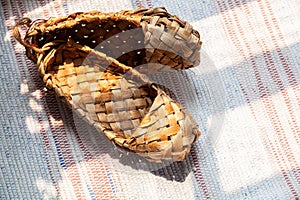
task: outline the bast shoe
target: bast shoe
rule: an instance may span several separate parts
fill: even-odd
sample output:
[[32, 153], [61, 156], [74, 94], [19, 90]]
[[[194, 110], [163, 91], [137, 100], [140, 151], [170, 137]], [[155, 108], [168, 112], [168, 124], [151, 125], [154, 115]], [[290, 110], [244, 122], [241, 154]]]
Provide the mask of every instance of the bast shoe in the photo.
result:
[[[54, 90], [56, 94], [67, 106], [71, 108], [83, 119], [98, 130], [106, 135], [109, 140], [122, 147], [136, 153], [150, 161], [156, 162], [169, 161], [182, 161], [189, 152], [193, 143], [198, 139], [201, 134], [195, 121], [182, 107], [179, 103], [170, 98], [160, 87], [150, 81], [146, 75], [135, 69], [137, 57], [131, 57], [125, 53], [129, 61], [122, 63], [118, 60], [102, 52], [98, 49], [74, 40], [75, 36], [71, 35], [67, 38], [60, 36], [50, 39], [40, 32], [51, 33], [56, 30], [44, 28], [39, 24], [40, 30], [34, 28], [36, 23], [32, 24], [28, 18], [24, 18], [15, 26], [14, 35], [26, 48], [27, 57], [37, 63], [39, 74], [48, 88]], [[21, 39], [18, 26], [31, 24], [24, 41]], [[69, 18], [51, 19], [47, 22], [51, 28], [53, 23], [57, 24]], [[153, 12], [145, 9], [141, 9], [130, 14], [141, 13]], [[130, 11], [123, 11], [124, 15], [129, 15]], [[59, 34], [67, 34], [71, 29]], [[114, 14], [117, 19], [123, 18]], [[185, 66], [180, 61], [178, 65]], [[90, 22], [87, 16], [86, 23]], [[134, 62], [133, 66], [127, 65]], [[63, 29], [58, 26], [59, 31]], [[155, 48], [154, 52], [159, 51]], [[156, 62], [161, 61], [157, 58]]]

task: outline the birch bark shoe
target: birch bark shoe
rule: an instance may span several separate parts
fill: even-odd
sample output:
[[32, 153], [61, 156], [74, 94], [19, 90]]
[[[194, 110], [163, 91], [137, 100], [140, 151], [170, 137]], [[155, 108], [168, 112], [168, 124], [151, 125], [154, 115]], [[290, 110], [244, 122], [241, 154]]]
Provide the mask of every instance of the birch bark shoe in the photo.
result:
[[[147, 57], [141, 59], [137, 49], [132, 57], [130, 52], [117, 59], [100, 51], [92, 44], [94, 39], [86, 40], [84, 32], [88, 26], [89, 32], [100, 32], [95, 29], [95, 25], [89, 28], [89, 23], [96, 23], [94, 17], [99, 21], [96, 27], [109, 25], [111, 20], [115, 20], [113, 24], [117, 21], [117, 31], [112, 30], [104, 32], [117, 32], [131, 24], [135, 26], [142, 24], [143, 30], [156, 30], [151, 28], [151, 23], [156, 24], [165, 14], [165, 9], [141, 9], [134, 11], [124, 11], [117, 13], [103, 14], [98, 12], [78, 13], [65, 17], [34, 23], [27, 18], [22, 19], [15, 27], [14, 34], [18, 41], [25, 46], [27, 56], [37, 64], [39, 74], [48, 88], [54, 90], [56, 94], [67, 106], [71, 108], [82, 118], [98, 130], [106, 135], [108, 139], [118, 145], [136, 153], [150, 161], [161, 162], [166, 160], [173, 161], [182, 161], [189, 151], [192, 145], [201, 134], [195, 121], [190, 114], [185, 111], [180, 104], [171, 98], [145, 75], [134, 68], [139, 64], [151, 60], [167, 64], [155, 55], [162, 54], [168, 51], [161, 51], [155, 47], [144, 49], [142, 55]], [[198, 57], [194, 51], [191, 55], [186, 48], [185, 53], [181, 59], [173, 60], [177, 64], [170, 66], [175, 69], [187, 68], [198, 62]], [[24, 40], [21, 39], [18, 26], [26, 24], [29, 28]], [[150, 33], [150, 41], [159, 36], [154, 32], [146, 31], [146, 35]], [[102, 35], [97, 33], [96, 41], [101, 35], [105, 39], [113, 36]], [[186, 25], [192, 36], [191, 26]], [[176, 17], [172, 23], [179, 23]], [[181, 34], [180, 27], [176, 32]], [[156, 15], [150, 19], [154, 11]], [[195, 44], [200, 42], [195, 40]], [[93, 36], [88, 35], [91, 39]]]

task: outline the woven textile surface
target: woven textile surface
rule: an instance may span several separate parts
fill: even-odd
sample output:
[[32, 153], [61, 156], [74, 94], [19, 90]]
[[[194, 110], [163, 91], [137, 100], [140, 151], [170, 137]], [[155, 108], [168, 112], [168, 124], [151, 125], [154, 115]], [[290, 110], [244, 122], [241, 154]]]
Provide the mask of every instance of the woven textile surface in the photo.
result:
[[[187, 1], [173, 0], [138, 0], [64, 1], [33, 0], [22, 1], [2, 0], [0, 8], [0, 69], [0, 110], [0, 199], [179, 199], [300, 199], [300, 28], [300, 5], [298, 0], [230, 0], [226, 1], [214, 0], [191, 0]], [[37, 73], [37, 67], [24, 55], [24, 48], [12, 37], [12, 28], [18, 20], [25, 16], [35, 19], [64, 16], [75, 12], [97, 10], [104, 12], [118, 11], [124, 9], [135, 9], [140, 6], [151, 7], [164, 6], [169, 12], [178, 16], [192, 24], [194, 28], [200, 32], [203, 45], [201, 51], [201, 62], [199, 66], [181, 71], [158, 72], [149, 76], [162, 87], [192, 115], [199, 125], [202, 135], [194, 145], [189, 155], [181, 162], [159, 164], [146, 162], [116, 147], [103, 135], [82, 120], [55, 97], [54, 92], [45, 88]]]

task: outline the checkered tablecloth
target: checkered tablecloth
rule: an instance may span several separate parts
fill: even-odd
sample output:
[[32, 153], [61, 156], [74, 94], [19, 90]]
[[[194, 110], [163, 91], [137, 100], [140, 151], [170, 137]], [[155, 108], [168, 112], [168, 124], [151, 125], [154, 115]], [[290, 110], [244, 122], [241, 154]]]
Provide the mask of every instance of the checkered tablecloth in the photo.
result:
[[[72, 0], [51, 1], [47, 0], [1, 0], [0, 9], [0, 151], [0, 199], [110, 199], [175, 199], [299, 199], [300, 195], [300, 30], [300, 0], [186, 0], [92, 0], [88, 1]], [[24, 56], [24, 48], [12, 37], [12, 26], [21, 18], [25, 16], [35, 19], [66, 15], [80, 11], [99, 10], [105, 12], [118, 11], [124, 9], [134, 9], [139, 6], [150, 7], [164, 6], [171, 13], [179, 16], [193, 25], [200, 33], [203, 41], [200, 66], [185, 71], [161, 73], [153, 76], [156, 81], [167, 87], [174, 93], [176, 98], [195, 118], [203, 135], [195, 144], [191, 152], [183, 162], [163, 164], [149, 164], [118, 150], [104, 136], [87, 125], [56, 99], [52, 91], [47, 91], [37, 74], [37, 67]]]

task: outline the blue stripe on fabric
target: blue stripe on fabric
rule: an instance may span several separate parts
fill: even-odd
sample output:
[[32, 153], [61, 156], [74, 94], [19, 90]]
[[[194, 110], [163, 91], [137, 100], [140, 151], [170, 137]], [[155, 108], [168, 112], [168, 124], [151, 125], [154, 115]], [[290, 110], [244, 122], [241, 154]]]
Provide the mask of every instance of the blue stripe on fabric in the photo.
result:
[[61, 150], [57, 144], [56, 136], [53, 136], [53, 137], [55, 144], [56, 152], [57, 152], [61, 167], [65, 170], [67, 169], [66, 163], [61, 152]]
[[106, 172], [110, 185], [112, 190], [115, 195], [116, 193], [117, 192], [112, 178], [110, 173], [106, 168]]
[[95, 194], [92, 188], [88, 183], [87, 186], [91, 199], [92, 200], [96, 200]]
[[63, 2], [63, 6], [64, 12], [68, 15], [69, 14], [69, 10], [67, 4], [67, 2], [65, 1]]

